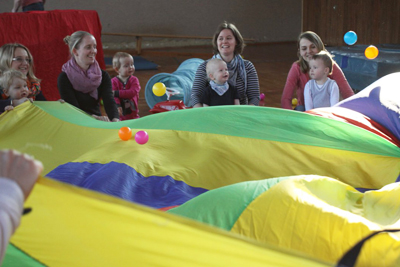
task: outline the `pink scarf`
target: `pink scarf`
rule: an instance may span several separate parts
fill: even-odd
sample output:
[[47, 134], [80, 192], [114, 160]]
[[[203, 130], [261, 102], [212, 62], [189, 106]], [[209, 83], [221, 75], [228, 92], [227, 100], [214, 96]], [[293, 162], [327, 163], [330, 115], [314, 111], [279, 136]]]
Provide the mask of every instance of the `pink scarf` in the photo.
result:
[[62, 66], [62, 71], [65, 72], [72, 85], [75, 90], [85, 93], [89, 93], [91, 97], [97, 100], [98, 98], [98, 93], [97, 89], [101, 83], [102, 79], [102, 73], [98, 63], [96, 60], [90, 66], [86, 72], [82, 70], [76, 62], [73, 57]]

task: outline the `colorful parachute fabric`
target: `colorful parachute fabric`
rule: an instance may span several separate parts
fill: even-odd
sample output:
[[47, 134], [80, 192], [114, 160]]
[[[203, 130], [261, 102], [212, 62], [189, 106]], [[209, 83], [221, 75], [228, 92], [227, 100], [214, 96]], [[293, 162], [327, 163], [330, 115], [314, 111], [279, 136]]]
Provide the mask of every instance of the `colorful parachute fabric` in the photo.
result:
[[327, 108], [320, 108], [307, 111], [307, 113], [326, 117], [350, 123], [375, 133], [399, 146], [400, 146], [400, 87], [398, 82], [400, 79], [400, 72], [385, 76], [355, 95], [345, 100], [340, 102], [333, 107]]
[[[358, 188], [378, 189], [385, 185], [396, 181], [400, 170], [400, 151], [396, 145], [372, 133], [346, 123], [298, 112], [272, 108], [243, 106], [235, 107], [216, 107], [204, 109], [195, 109], [162, 113], [127, 122], [108, 123], [95, 120], [69, 105], [56, 102], [38, 102], [34, 104], [26, 103], [0, 117], [1, 134], [0, 143], [1, 148], [13, 148], [33, 155], [45, 164], [45, 175], [57, 173], [57, 169], [72, 163], [86, 164], [90, 168], [99, 168], [99, 164], [124, 164], [142, 179], [153, 177], [170, 177], [176, 181], [180, 181], [193, 188], [208, 190], [235, 183], [244, 181], [304, 174], [314, 174], [332, 177]], [[118, 129], [123, 126], [129, 126], [135, 131], [146, 130], [150, 138], [146, 145], [139, 145], [132, 139], [125, 142], [118, 138]], [[81, 178], [73, 176], [71, 182], [78, 183]], [[95, 177], [101, 180], [103, 172], [99, 172]], [[87, 182], [85, 188], [90, 188], [92, 182]], [[90, 174], [91, 170], [85, 169], [86, 174]], [[70, 174], [79, 176], [78, 172]], [[114, 174], [107, 172], [107, 176]], [[107, 181], [113, 183], [111, 178]]]
[[[258, 181], [243, 182], [213, 190], [203, 194], [167, 212], [201, 221], [250, 238], [266, 243], [303, 252], [311, 256], [337, 263], [341, 257], [359, 241], [368, 235], [379, 230], [400, 228], [400, 201], [393, 201], [400, 199], [400, 183], [395, 183], [387, 186], [378, 191], [370, 191], [362, 193], [347, 185], [331, 178], [316, 176], [296, 176]], [[392, 233], [384, 233], [376, 236], [367, 243], [359, 256], [356, 266], [398, 266], [400, 262], [400, 234]]]
[[[313, 266], [317, 267], [328, 266], [328, 264], [297, 253], [244, 239], [229, 233], [203, 225], [194, 221], [167, 214], [163, 212], [148, 208], [113, 197], [55, 181], [50, 179], [42, 178], [37, 184], [33, 193], [25, 205], [33, 210], [22, 218], [22, 223], [10, 242], [34, 258], [28, 259], [22, 259], [17, 255], [7, 255], [3, 266], [57, 266], [191, 266], [244, 266], [248, 264], [252, 266]], [[14, 256], [19, 258], [7, 259]]]
[[385, 76], [370, 85], [357, 94], [335, 105], [336, 107], [340, 107], [359, 112], [382, 126], [399, 140], [400, 140], [400, 86], [399, 82], [400, 78], [400, 72], [396, 72]]
[[[331, 177], [354, 188], [379, 189], [396, 181], [400, 172], [400, 149], [394, 142], [354, 125], [305, 113], [266, 107], [232, 106], [182, 110], [156, 114], [136, 120], [113, 123], [97, 121], [67, 103], [39, 102], [25, 103], [0, 116], [0, 149], [11, 148], [32, 155], [44, 163], [44, 176], [78, 186], [75, 187], [42, 178], [25, 205], [32, 207], [32, 212], [24, 217], [11, 243], [46, 266], [125, 266], [134, 259], [139, 265], [182, 266], [212, 266], [231, 265], [272, 266], [325, 266], [325, 262], [313, 261], [309, 257], [323, 259], [332, 264], [344, 250], [345, 246], [330, 258], [319, 255], [305, 256], [297, 254], [295, 246], [282, 249], [252, 241], [237, 239], [234, 234], [223, 232], [168, 214], [138, 206], [132, 202], [163, 210], [178, 206], [171, 213], [194, 201], [198, 201], [222, 187], [253, 181], [240, 190], [253, 190], [253, 197], [236, 194], [231, 197], [236, 206], [234, 212], [225, 212], [224, 229], [244, 234], [236, 225], [244, 215], [248, 207], [280, 185], [287, 182], [270, 178], [298, 175], [315, 175]], [[118, 129], [124, 126], [131, 127], [133, 131], [146, 130], [150, 140], [142, 146], [133, 140], [123, 141], [118, 137]], [[294, 237], [304, 230], [294, 227], [286, 227], [286, 236]], [[207, 211], [219, 202], [215, 200], [203, 203]], [[209, 214], [211, 220], [217, 221], [218, 209]], [[245, 233], [249, 237], [259, 239], [260, 233]], [[280, 181], [269, 190], [265, 183]], [[281, 257], [266, 257], [270, 253], [278, 253]], [[242, 246], [243, 254], [231, 248]], [[331, 228], [340, 235], [342, 227]], [[353, 238], [346, 248], [351, 246], [360, 235]], [[110, 195], [103, 195], [77, 187], [93, 190]], [[305, 262], [296, 265], [291, 259]], [[321, 193], [328, 189], [323, 185]], [[170, 230], [166, 225], [174, 225]]]

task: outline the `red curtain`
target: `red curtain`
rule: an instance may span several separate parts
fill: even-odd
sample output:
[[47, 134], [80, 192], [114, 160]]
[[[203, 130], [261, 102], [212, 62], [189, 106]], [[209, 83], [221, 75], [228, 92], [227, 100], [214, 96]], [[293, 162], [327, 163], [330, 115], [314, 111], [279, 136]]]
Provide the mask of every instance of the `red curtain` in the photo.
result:
[[101, 68], [105, 70], [105, 66], [101, 38], [101, 31], [102, 29], [99, 17], [96, 11], [90, 10], [53, 10], [51, 11], [39, 11], [12, 13], [0, 13], [0, 46], [4, 44], [17, 42], [27, 46], [34, 58], [35, 74], [41, 80], [42, 91], [47, 100], [56, 100], [60, 98], [57, 87], [57, 78], [61, 71], [61, 67], [69, 58], [69, 48], [63, 41], [64, 37], [71, 34], [76, 31], [81, 30], [89, 32], [96, 38], [98, 51], [97, 58]]

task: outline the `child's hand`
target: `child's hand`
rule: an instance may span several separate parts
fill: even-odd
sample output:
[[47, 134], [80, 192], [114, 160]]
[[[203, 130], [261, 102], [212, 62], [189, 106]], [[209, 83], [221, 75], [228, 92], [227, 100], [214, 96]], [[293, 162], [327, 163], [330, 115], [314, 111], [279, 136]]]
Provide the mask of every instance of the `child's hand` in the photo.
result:
[[10, 111], [14, 109], [15, 108], [11, 105], [9, 105], [5, 107], [4, 110], [6, 111]]
[[123, 114], [122, 107], [118, 107], [119, 116], [121, 116], [119, 117], [123, 116]]

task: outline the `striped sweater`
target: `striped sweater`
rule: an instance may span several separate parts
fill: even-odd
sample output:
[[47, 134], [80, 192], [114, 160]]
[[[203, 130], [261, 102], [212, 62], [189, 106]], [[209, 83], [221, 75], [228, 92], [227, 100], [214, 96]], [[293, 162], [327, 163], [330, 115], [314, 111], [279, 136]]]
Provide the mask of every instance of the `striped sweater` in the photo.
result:
[[[258, 76], [255, 68], [253, 64], [248, 60], [244, 60], [245, 67], [247, 75], [247, 88], [245, 88], [243, 79], [237, 74], [236, 86], [240, 99], [240, 105], [252, 104], [258, 106], [260, 99], [260, 90]], [[206, 61], [199, 65], [196, 73], [191, 93], [191, 105], [193, 106], [201, 102], [202, 95], [207, 86], [209, 82], [207, 78], [206, 69], [206, 65], [208, 61]]]

